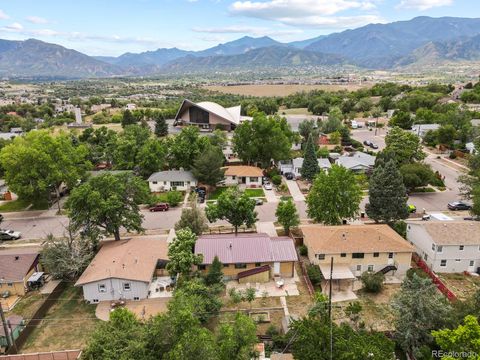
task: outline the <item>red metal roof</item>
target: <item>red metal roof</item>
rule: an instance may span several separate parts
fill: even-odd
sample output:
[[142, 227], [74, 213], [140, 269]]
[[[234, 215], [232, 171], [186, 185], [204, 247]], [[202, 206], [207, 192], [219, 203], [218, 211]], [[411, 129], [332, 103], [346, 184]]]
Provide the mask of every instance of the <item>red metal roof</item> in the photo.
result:
[[236, 237], [234, 234], [220, 235], [207, 235], [199, 237], [195, 246], [195, 254], [203, 254], [203, 264], [211, 264], [216, 255], [222, 263], [227, 264], [243, 263], [264, 262], [280, 262], [297, 261], [297, 255], [293, 240], [287, 237], [279, 237], [271, 238], [265, 233], [255, 234], [238, 234]]

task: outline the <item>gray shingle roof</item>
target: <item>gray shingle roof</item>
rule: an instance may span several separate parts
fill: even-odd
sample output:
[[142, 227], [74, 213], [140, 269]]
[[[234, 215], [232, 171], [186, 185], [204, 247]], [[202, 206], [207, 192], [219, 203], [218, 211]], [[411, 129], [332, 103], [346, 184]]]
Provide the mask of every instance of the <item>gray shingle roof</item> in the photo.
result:
[[153, 173], [148, 179], [149, 182], [156, 181], [191, 181], [189, 182], [196, 181], [196, 180], [193, 175], [190, 171], [180, 170], [167, 170], [169, 171], [164, 171]]
[[297, 261], [297, 255], [293, 240], [287, 237], [279, 237], [271, 238], [265, 233], [255, 233], [251, 234], [239, 234], [235, 237], [234, 234], [224, 235], [208, 235], [199, 237], [195, 245], [195, 254], [203, 254], [203, 264], [211, 264], [216, 255], [222, 263], [226, 264], [245, 263], [268, 262], [278, 262]]

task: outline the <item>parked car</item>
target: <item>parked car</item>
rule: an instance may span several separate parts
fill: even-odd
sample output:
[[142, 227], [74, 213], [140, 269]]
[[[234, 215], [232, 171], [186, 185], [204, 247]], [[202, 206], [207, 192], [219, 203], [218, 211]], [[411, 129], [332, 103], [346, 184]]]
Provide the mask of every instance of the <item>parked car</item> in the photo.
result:
[[0, 240], [16, 240], [21, 238], [21, 233], [16, 231], [6, 229], [2, 229], [1, 231], [0, 229]]
[[272, 184], [268, 182], [269, 183], [265, 183], [264, 185], [264, 189], [267, 190], [272, 190], [273, 188]]
[[200, 203], [204, 203], [205, 201], [205, 196], [198, 196], [197, 198], [197, 202]]
[[373, 144], [368, 140], [364, 140], [363, 143], [365, 146], [369, 146], [369, 147]]
[[159, 203], [149, 208], [150, 213], [151, 212], [164, 211], [168, 211], [169, 209], [169, 205], [166, 203]]
[[255, 199], [255, 204], [256, 206], [263, 205], [263, 200], [261, 199]]
[[379, 148], [378, 145], [372, 142], [371, 141], [369, 146], [373, 149], [378, 149]]
[[417, 209], [415, 205], [411, 204], [407, 205], [408, 212], [411, 213], [416, 213]]
[[269, 178], [267, 176], [263, 176], [262, 179], [262, 184], [266, 184], [269, 183]]
[[206, 187], [202, 186], [197, 187], [195, 188], [195, 192], [200, 195], [201, 194], [206, 194]]
[[464, 210], [470, 210], [472, 206], [461, 201], [456, 201], [454, 202], [448, 203], [448, 209], [453, 210], [451, 211]]
[[287, 172], [286, 174], [285, 172], [285, 176], [287, 180], [294, 180], [295, 178], [295, 174], [291, 172]]

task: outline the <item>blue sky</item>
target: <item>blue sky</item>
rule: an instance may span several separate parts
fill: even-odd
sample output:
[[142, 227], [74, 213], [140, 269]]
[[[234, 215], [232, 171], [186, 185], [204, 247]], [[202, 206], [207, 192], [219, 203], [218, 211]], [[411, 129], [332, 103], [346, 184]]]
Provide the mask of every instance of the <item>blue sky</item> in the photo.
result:
[[34, 38], [58, 44], [81, 51], [90, 55], [119, 55], [125, 52], [138, 52], [165, 47], [176, 47], [191, 50], [200, 50], [247, 35], [256, 37], [266, 35], [283, 42], [305, 39], [372, 23], [405, 20], [422, 15], [437, 17], [443, 16], [480, 17], [480, 0], [474, 0], [75, 0], [0, 0], [0, 39], [21, 39]]

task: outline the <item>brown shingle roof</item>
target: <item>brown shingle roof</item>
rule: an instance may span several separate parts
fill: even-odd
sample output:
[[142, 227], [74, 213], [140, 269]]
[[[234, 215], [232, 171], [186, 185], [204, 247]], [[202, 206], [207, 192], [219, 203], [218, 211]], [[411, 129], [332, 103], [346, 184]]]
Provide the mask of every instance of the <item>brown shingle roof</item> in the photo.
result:
[[263, 173], [261, 169], [257, 167], [251, 166], [230, 166], [225, 168], [225, 176], [241, 176], [239, 177], [246, 176], [259, 177], [263, 176]]
[[31, 269], [35, 264], [39, 255], [38, 253], [22, 253], [14, 254], [16, 253], [2, 254], [0, 251], [0, 282], [16, 282], [23, 281], [25, 277]]
[[297, 255], [294, 244], [292, 239], [287, 237], [270, 238], [266, 233], [254, 233], [252, 234], [238, 234], [236, 237], [234, 234], [222, 235], [208, 235], [199, 237], [195, 245], [195, 254], [203, 254], [203, 264], [211, 264], [216, 255], [222, 263], [226, 264], [245, 263], [268, 262], [282, 262], [297, 261]]
[[132, 280], [137, 281], [150, 282], [153, 273], [158, 260], [168, 260], [168, 245], [165, 240], [155, 239], [143, 239], [139, 237], [128, 240], [110, 241], [105, 243], [79, 279], [75, 285], [78, 286], [93, 282], [110, 278], [115, 278]]
[[460, 221], [438, 222], [430, 221], [432, 222], [422, 222], [422, 224], [414, 224], [410, 223], [409, 226], [413, 225], [416, 226], [423, 226], [432, 239], [435, 244], [442, 245], [480, 245], [480, 223], [475, 221]]
[[316, 253], [332, 254], [361, 252], [365, 253], [382, 252], [413, 252], [414, 247], [387, 225], [356, 225], [334, 226], [310, 225], [300, 226], [304, 236], [304, 242], [310, 250]]

